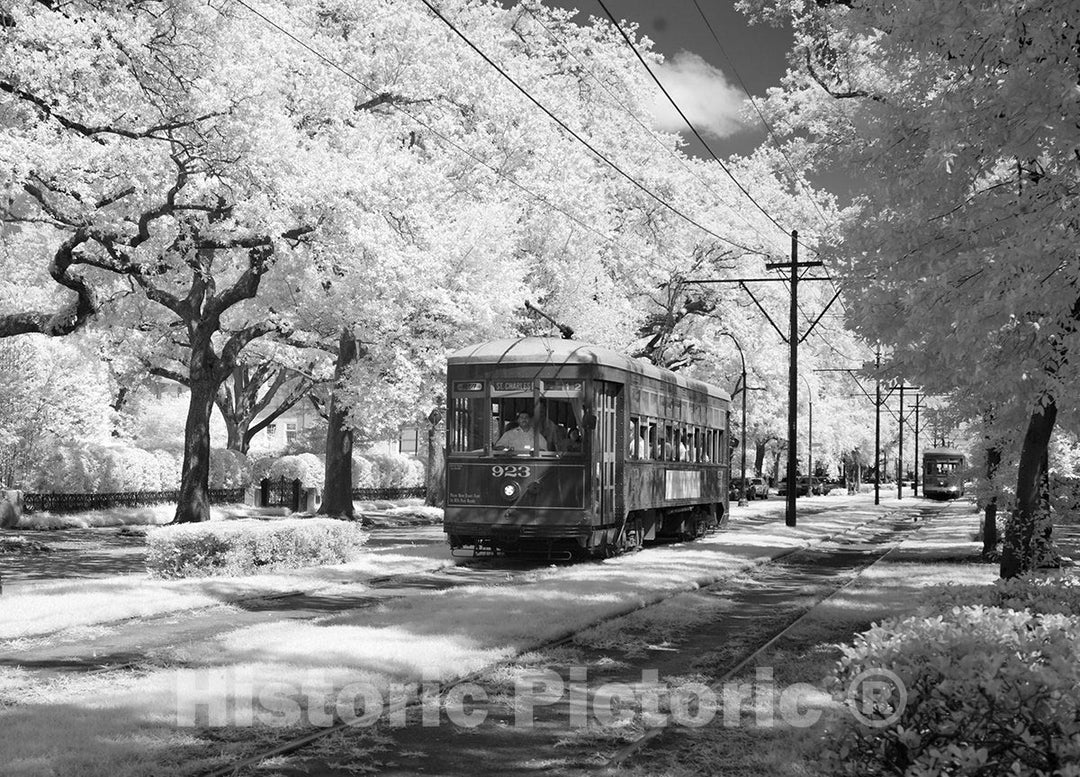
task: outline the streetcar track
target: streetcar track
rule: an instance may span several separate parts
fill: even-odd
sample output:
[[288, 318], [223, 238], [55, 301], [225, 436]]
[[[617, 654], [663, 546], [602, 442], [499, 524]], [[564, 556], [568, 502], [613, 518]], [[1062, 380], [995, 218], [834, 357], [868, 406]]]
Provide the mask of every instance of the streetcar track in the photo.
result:
[[[867, 571], [902, 545], [902, 539], [858, 569], [839, 586], [819, 597], [796, 617], [774, 633], [767, 640], [725, 671], [708, 685], [709, 689], [715, 692], [721, 692], [724, 685], [803, 622], [821, 606], [856, 582]], [[635, 740], [622, 748], [609, 758], [602, 768], [613, 769], [623, 764], [628, 758], [639, 753], [658, 737], [668, 731], [678, 735], [687, 729], [677, 726], [654, 726], [647, 729]]]

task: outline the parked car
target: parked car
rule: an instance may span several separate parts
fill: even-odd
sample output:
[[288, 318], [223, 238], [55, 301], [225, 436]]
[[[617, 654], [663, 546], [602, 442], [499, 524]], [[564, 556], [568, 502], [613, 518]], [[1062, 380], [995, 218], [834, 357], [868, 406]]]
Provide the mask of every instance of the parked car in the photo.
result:
[[[808, 477], [801, 477], [796, 479], [795, 492], [795, 497], [808, 495], [810, 485]], [[778, 495], [787, 496], [787, 482], [785, 478], [778, 483], [777, 491]]]
[[826, 478], [818, 479], [819, 485], [819, 493], [822, 495], [828, 495], [834, 487], [833, 481]]
[[[769, 487], [767, 481], [761, 477], [754, 477], [749, 479], [748, 488], [748, 498], [761, 499], [767, 499], [769, 495]], [[753, 496], [749, 496], [752, 492]]]

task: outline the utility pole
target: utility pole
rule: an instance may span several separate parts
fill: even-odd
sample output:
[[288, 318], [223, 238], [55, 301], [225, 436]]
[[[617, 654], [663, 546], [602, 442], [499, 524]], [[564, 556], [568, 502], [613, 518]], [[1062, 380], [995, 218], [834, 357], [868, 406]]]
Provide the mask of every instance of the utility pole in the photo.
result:
[[899, 411], [898, 415], [899, 423], [898, 446], [897, 477], [897, 496], [898, 500], [902, 500], [903, 460], [903, 443], [904, 421], [903, 412], [904, 406], [903, 404], [905, 387], [902, 381], [899, 390]]
[[875, 417], [875, 470], [874, 505], [880, 505], [880, 473], [881, 469], [880, 462], [880, 415], [882, 402], [881, 393], [880, 368], [881, 364], [881, 353], [879, 344], [876, 353], [876, 371], [877, 369], [876, 384]]
[[808, 399], [808, 473], [809, 477], [813, 478], [812, 453], [812, 449], [813, 441], [812, 437], [813, 425], [813, 411], [812, 392], [810, 392]]
[[914, 457], [915, 463], [914, 468], [913, 495], [918, 497], [919, 491], [919, 476], [920, 472], [919, 451], [919, 416], [920, 402], [922, 398], [922, 393], [916, 395], [915, 410], [914, 449]]
[[789, 324], [789, 397], [788, 420], [788, 458], [786, 472], [787, 482], [785, 520], [787, 526], [796, 526], [796, 503], [797, 495], [796, 460], [795, 456], [797, 437], [798, 332], [797, 306], [798, 272], [798, 253], [797, 230], [793, 230], [791, 244]]
[[[903, 461], [903, 445], [905, 418], [904, 417], [904, 393], [906, 389], [918, 391], [918, 387], [906, 386], [903, 380], [898, 387], [899, 391], [899, 411], [898, 415], [899, 425], [899, 429], [898, 460], [897, 464], [898, 500], [902, 499]], [[916, 415], [918, 408], [918, 394], [916, 394]], [[918, 465], [917, 454], [917, 438], [916, 441], [916, 469]]]
[[[794, 456], [797, 433], [797, 374], [798, 344], [810, 334], [840, 294], [839, 289], [801, 337], [797, 329], [799, 269], [824, 266], [822, 261], [798, 262], [798, 230], [791, 230], [791, 262], [766, 263], [767, 270], [791, 270], [788, 279], [770, 278], [689, 279], [687, 283], [738, 283], [789, 347], [789, 387], [788, 439], [787, 494], [785, 520], [787, 526], [796, 526], [795, 497], [796, 462]], [[789, 309], [789, 325], [787, 335], [780, 329], [747, 285], [749, 283], [782, 281], [787, 279], [791, 288], [791, 301]], [[829, 281], [829, 278], [814, 277], [800, 279], [804, 281]]]
[[789, 263], [766, 263], [766, 269], [790, 269], [789, 277], [791, 297], [789, 309], [789, 327], [788, 338], [789, 350], [788, 433], [788, 454], [786, 474], [787, 483], [785, 521], [787, 526], [796, 526], [796, 484], [797, 476], [795, 452], [797, 439], [798, 371], [798, 345], [800, 341], [798, 330], [798, 294], [799, 270], [803, 268], [822, 266], [824, 262], [818, 261], [799, 263], [798, 258], [798, 230], [791, 230], [791, 259]]

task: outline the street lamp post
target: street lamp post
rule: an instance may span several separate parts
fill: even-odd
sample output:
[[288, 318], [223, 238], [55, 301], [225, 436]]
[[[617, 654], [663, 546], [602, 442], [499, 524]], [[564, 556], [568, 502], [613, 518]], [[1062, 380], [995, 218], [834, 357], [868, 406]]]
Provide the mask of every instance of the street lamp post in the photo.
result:
[[809, 383], [804, 377], [800, 376], [807, 388], [808, 394], [808, 421], [807, 476], [811, 479], [809, 480], [811, 491], [812, 489], [813, 468], [812, 463], [812, 446], [813, 442], [812, 438], [813, 420], [813, 392]]
[[740, 356], [741, 366], [741, 388], [742, 392], [741, 405], [741, 473], [739, 506], [746, 506], [747, 502], [746, 493], [746, 398], [748, 393], [746, 366], [743, 350], [734, 335], [728, 332], [721, 332], [720, 335], [729, 337], [735, 345]]

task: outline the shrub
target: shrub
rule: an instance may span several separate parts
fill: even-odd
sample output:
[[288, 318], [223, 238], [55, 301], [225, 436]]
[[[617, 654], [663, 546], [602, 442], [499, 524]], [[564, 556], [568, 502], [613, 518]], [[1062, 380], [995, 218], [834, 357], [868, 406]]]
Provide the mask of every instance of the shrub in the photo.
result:
[[284, 477], [289, 481], [300, 479], [304, 488], [320, 488], [324, 485], [325, 469], [324, 464], [315, 454], [307, 453], [292, 455], [286, 455], [275, 460], [270, 467], [267, 475], [272, 481]]
[[214, 489], [237, 488], [245, 488], [252, 484], [252, 468], [246, 456], [238, 451], [230, 449], [210, 449], [210, 460], [209, 487]]
[[354, 456], [352, 460], [352, 481], [353, 488], [374, 488], [376, 481], [376, 472], [374, 464], [368, 459], [362, 456]]
[[285, 519], [273, 521], [239, 520], [161, 527], [151, 530], [147, 536], [147, 569], [154, 576], [168, 578], [193, 577], [213, 575], [242, 576], [307, 566], [344, 563], [355, 558], [368, 537], [359, 524], [331, 519]]
[[183, 452], [169, 449], [156, 449], [149, 452], [157, 459], [159, 464], [160, 480], [159, 484], [155, 490], [168, 491], [179, 489], [182, 474]]
[[1043, 576], [1029, 576], [997, 581], [989, 585], [949, 585], [935, 591], [928, 596], [928, 607], [935, 612], [946, 612], [955, 607], [970, 605], [979, 605], [1017, 610], [1027, 610], [1035, 614], [1058, 614], [1080, 616], [1080, 578], [1066, 573], [1056, 573]]
[[374, 488], [416, 487], [424, 484], [424, 469], [422, 464], [417, 460], [409, 456], [398, 453], [369, 453], [364, 456], [372, 461], [374, 468]]
[[852, 775], [890, 775], [972, 777], [1024, 776], [1041, 777], [1078, 777], [1080, 771], [1080, 709], [1080, 618], [974, 606], [954, 608], [941, 616], [896, 619], [877, 625], [857, 637], [853, 646], [845, 647], [836, 674], [837, 691], [846, 690], [863, 672], [889, 670], [899, 678], [907, 699], [894, 696], [858, 710], [870, 720], [860, 722], [855, 715], [843, 717], [829, 736], [825, 751], [836, 773]]
[[101, 482], [104, 469], [99, 458], [93, 456], [90, 446], [82, 444], [58, 444], [41, 460], [36, 470], [29, 473], [27, 478], [28, 490], [43, 492], [70, 493], [85, 493], [98, 491]]
[[162, 479], [161, 463], [153, 453], [142, 449], [124, 446], [91, 448], [93, 455], [100, 458], [102, 465], [102, 476], [97, 490], [101, 492], [130, 492], [159, 490]]
[[277, 461], [277, 457], [271, 456], [256, 459], [252, 464], [251, 476], [253, 484], [259, 484], [264, 479], [268, 478], [273, 464]]
[[49, 493], [88, 493], [162, 490], [163, 470], [161, 461], [155, 453], [131, 446], [120, 444], [71, 443], [56, 445], [37, 465], [28, 478], [28, 490]]

